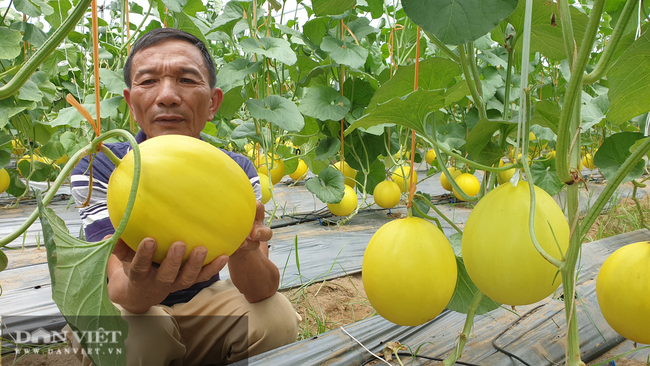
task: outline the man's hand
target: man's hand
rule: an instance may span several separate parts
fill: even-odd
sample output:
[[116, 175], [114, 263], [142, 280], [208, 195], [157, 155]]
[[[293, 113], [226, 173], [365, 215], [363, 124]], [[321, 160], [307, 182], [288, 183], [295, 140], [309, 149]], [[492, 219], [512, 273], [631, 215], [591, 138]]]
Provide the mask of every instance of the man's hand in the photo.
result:
[[193, 249], [186, 263], [181, 266], [186, 249], [185, 243], [179, 241], [172, 244], [166, 257], [158, 268], [151, 265], [156, 247], [156, 241], [152, 238], [145, 238], [140, 244], [136, 253], [120, 239], [119, 239], [108, 262], [107, 272], [109, 279], [109, 296], [113, 302], [117, 303], [132, 313], [145, 313], [149, 308], [162, 302], [170, 293], [187, 288], [196, 283], [206, 281], [218, 273], [228, 263], [228, 257], [224, 255], [217, 258], [206, 266], [202, 266], [208, 250], [204, 247], [197, 247]]
[[272, 230], [264, 225], [263, 222], [265, 213], [264, 206], [261, 202], [257, 201], [256, 215], [253, 227], [248, 237], [242, 244], [238, 250], [234, 252], [230, 258], [228, 263], [231, 279], [233, 283], [250, 303], [261, 301], [275, 294], [279, 286], [279, 271], [276, 265], [268, 259], [268, 252], [267, 241], [270, 240], [273, 234]]

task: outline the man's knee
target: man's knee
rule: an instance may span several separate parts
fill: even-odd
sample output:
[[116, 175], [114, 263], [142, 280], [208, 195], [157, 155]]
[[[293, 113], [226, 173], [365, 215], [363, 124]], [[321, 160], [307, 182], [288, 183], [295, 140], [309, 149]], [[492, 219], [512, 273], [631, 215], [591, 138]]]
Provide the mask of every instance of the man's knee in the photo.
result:
[[256, 354], [294, 342], [297, 338], [299, 330], [299, 322], [300, 318], [287, 298], [280, 293], [276, 293], [271, 297], [258, 303], [253, 304], [253, 310], [248, 315], [249, 340], [250, 350]]

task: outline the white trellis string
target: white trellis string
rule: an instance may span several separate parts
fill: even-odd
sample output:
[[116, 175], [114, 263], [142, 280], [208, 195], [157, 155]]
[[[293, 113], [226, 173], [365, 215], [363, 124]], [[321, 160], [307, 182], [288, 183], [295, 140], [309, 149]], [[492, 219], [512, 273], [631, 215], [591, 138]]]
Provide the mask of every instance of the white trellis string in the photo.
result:
[[[528, 75], [530, 52], [530, 44], [533, 0], [526, 0], [525, 15], [523, 39], [522, 61], [521, 74], [520, 97], [520, 103], [518, 123], [517, 142], [516, 147], [515, 156], [520, 162], [525, 159], [524, 154], [529, 153], [523, 151], [523, 140], [528, 136], [524, 136], [524, 125], [526, 116], [527, 106], [526, 93], [525, 91], [528, 87]], [[516, 188], [519, 180], [519, 170], [517, 169], [510, 181]], [[521, 147], [521, 159], [519, 159], [519, 151]]]
[[367, 348], [359, 341], [349, 333], [341, 326], [340, 329], [356, 342], [364, 348], [365, 350], [376, 358], [382, 361], [388, 365], [391, 366], [391, 364], [371, 351]]

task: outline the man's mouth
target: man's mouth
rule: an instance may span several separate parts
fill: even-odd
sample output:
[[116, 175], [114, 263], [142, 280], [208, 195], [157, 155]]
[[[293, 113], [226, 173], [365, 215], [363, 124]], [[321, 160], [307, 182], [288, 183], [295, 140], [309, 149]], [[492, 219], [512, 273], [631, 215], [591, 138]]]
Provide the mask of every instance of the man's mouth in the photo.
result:
[[175, 115], [159, 115], [161, 116], [157, 116], [154, 120], [154, 122], [161, 123], [178, 123], [183, 121], [185, 119], [181, 116]]

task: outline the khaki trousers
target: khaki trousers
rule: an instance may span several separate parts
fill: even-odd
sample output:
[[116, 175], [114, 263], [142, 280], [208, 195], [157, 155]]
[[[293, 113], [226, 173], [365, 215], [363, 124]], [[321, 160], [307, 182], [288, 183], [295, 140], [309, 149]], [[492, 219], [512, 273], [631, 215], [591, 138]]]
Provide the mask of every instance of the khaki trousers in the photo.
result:
[[[123, 317], [129, 324], [129, 332], [126, 341], [127, 366], [185, 366], [222, 364], [234, 362], [294, 342], [297, 337], [300, 318], [288, 300], [281, 294], [277, 293], [265, 300], [257, 303], [249, 303], [229, 279], [225, 281], [219, 281], [202, 290], [187, 303], [176, 304], [171, 307], [160, 305], [153, 307], [144, 314], [133, 314], [119, 307]], [[81, 347], [68, 325], [64, 329], [70, 346], [74, 348]], [[76, 353], [83, 366], [92, 365], [90, 358], [84, 353]]]

